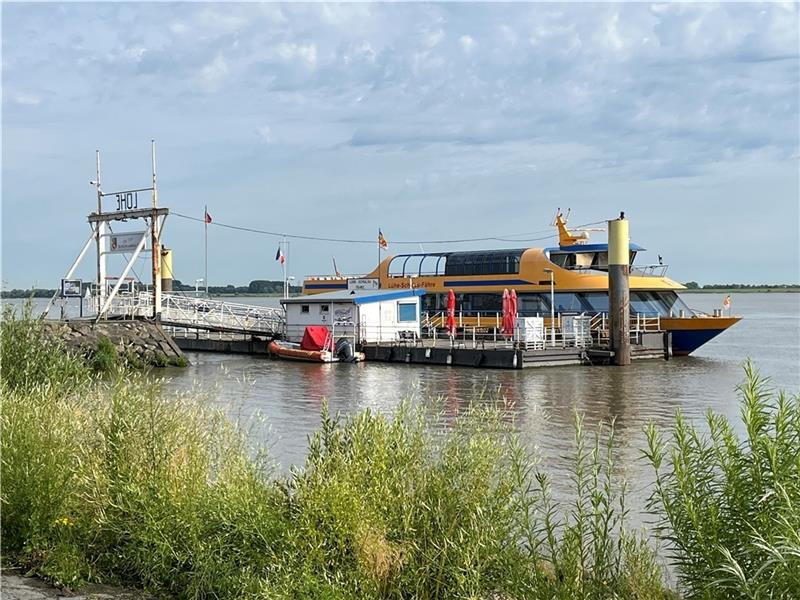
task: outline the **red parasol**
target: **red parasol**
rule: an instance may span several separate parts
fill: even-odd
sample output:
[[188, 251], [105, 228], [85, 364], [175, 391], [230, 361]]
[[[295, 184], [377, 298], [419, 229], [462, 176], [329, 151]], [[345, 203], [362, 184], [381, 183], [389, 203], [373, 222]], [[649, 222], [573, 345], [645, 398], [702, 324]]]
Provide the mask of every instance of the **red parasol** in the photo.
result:
[[509, 334], [513, 335], [516, 323], [517, 315], [517, 296], [516, 292], [513, 288], [510, 293], [509, 304]]
[[502, 299], [502, 325], [501, 330], [504, 335], [508, 335], [509, 331], [510, 300], [510, 295], [508, 289], [504, 289]]
[[447, 330], [450, 335], [454, 335], [456, 328], [455, 315], [456, 301], [455, 294], [451, 288], [448, 293], [447, 302]]

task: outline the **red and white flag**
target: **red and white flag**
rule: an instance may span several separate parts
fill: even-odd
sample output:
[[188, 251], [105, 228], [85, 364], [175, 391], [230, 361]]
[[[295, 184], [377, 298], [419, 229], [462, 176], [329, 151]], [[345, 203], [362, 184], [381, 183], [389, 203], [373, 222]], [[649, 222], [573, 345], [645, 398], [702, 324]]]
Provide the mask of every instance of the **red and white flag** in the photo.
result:
[[204, 215], [204, 220], [205, 224], [209, 224], [212, 223], [212, 218], [206, 208]]
[[280, 246], [281, 245], [279, 245], [275, 258], [275, 260], [279, 262], [282, 266], [285, 262], [285, 256]]

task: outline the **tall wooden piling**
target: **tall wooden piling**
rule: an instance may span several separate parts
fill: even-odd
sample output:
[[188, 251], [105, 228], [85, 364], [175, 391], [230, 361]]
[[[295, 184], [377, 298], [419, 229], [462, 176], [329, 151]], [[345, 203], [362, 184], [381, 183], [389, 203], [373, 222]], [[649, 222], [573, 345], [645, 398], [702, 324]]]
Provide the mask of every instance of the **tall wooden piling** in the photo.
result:
[[610, 337], [611, 349], [614, 353], [613, 363], [617, 365], [629, 365], [631, 360], [630, 337], [629, 278], [630, 261], [629, 240], [629, 222], [624, 218], [624, 213], [620, 213], [620, 218], [608, 221], [608, 247], [609, 251], [608, 270]]

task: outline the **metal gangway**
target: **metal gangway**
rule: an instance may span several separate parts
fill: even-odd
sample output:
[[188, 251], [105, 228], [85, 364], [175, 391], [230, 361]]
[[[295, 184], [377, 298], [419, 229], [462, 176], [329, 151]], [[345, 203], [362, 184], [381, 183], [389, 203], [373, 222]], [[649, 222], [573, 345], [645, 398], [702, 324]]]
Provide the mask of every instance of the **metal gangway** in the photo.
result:
[[[284, 309], [236, 303], [207, 298], [198, 298], [169, 293], [163, 293], [161, 299], [160, 321], [162, 325], [174, 328], [258, 335], [273, 338], [283, 337], [285, 330], [285, 316]], [[152, 318], [154, 310], [153, 303], [153, 295], [150, 291], [136, 294], [115, 296], [108, 312], [109, 317], [134, 319], [139, 318]]]

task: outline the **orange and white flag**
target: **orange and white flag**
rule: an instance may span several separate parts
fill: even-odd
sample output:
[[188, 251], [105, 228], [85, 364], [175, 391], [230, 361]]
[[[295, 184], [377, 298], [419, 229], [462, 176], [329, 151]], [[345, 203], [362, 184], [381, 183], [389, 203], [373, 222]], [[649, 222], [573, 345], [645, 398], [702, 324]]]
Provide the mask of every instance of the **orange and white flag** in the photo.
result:
[[378, 243], [380, 248], [384, 250], [388, 250], [388, 243], [381, 230], [379, 228], [378, 237]]

